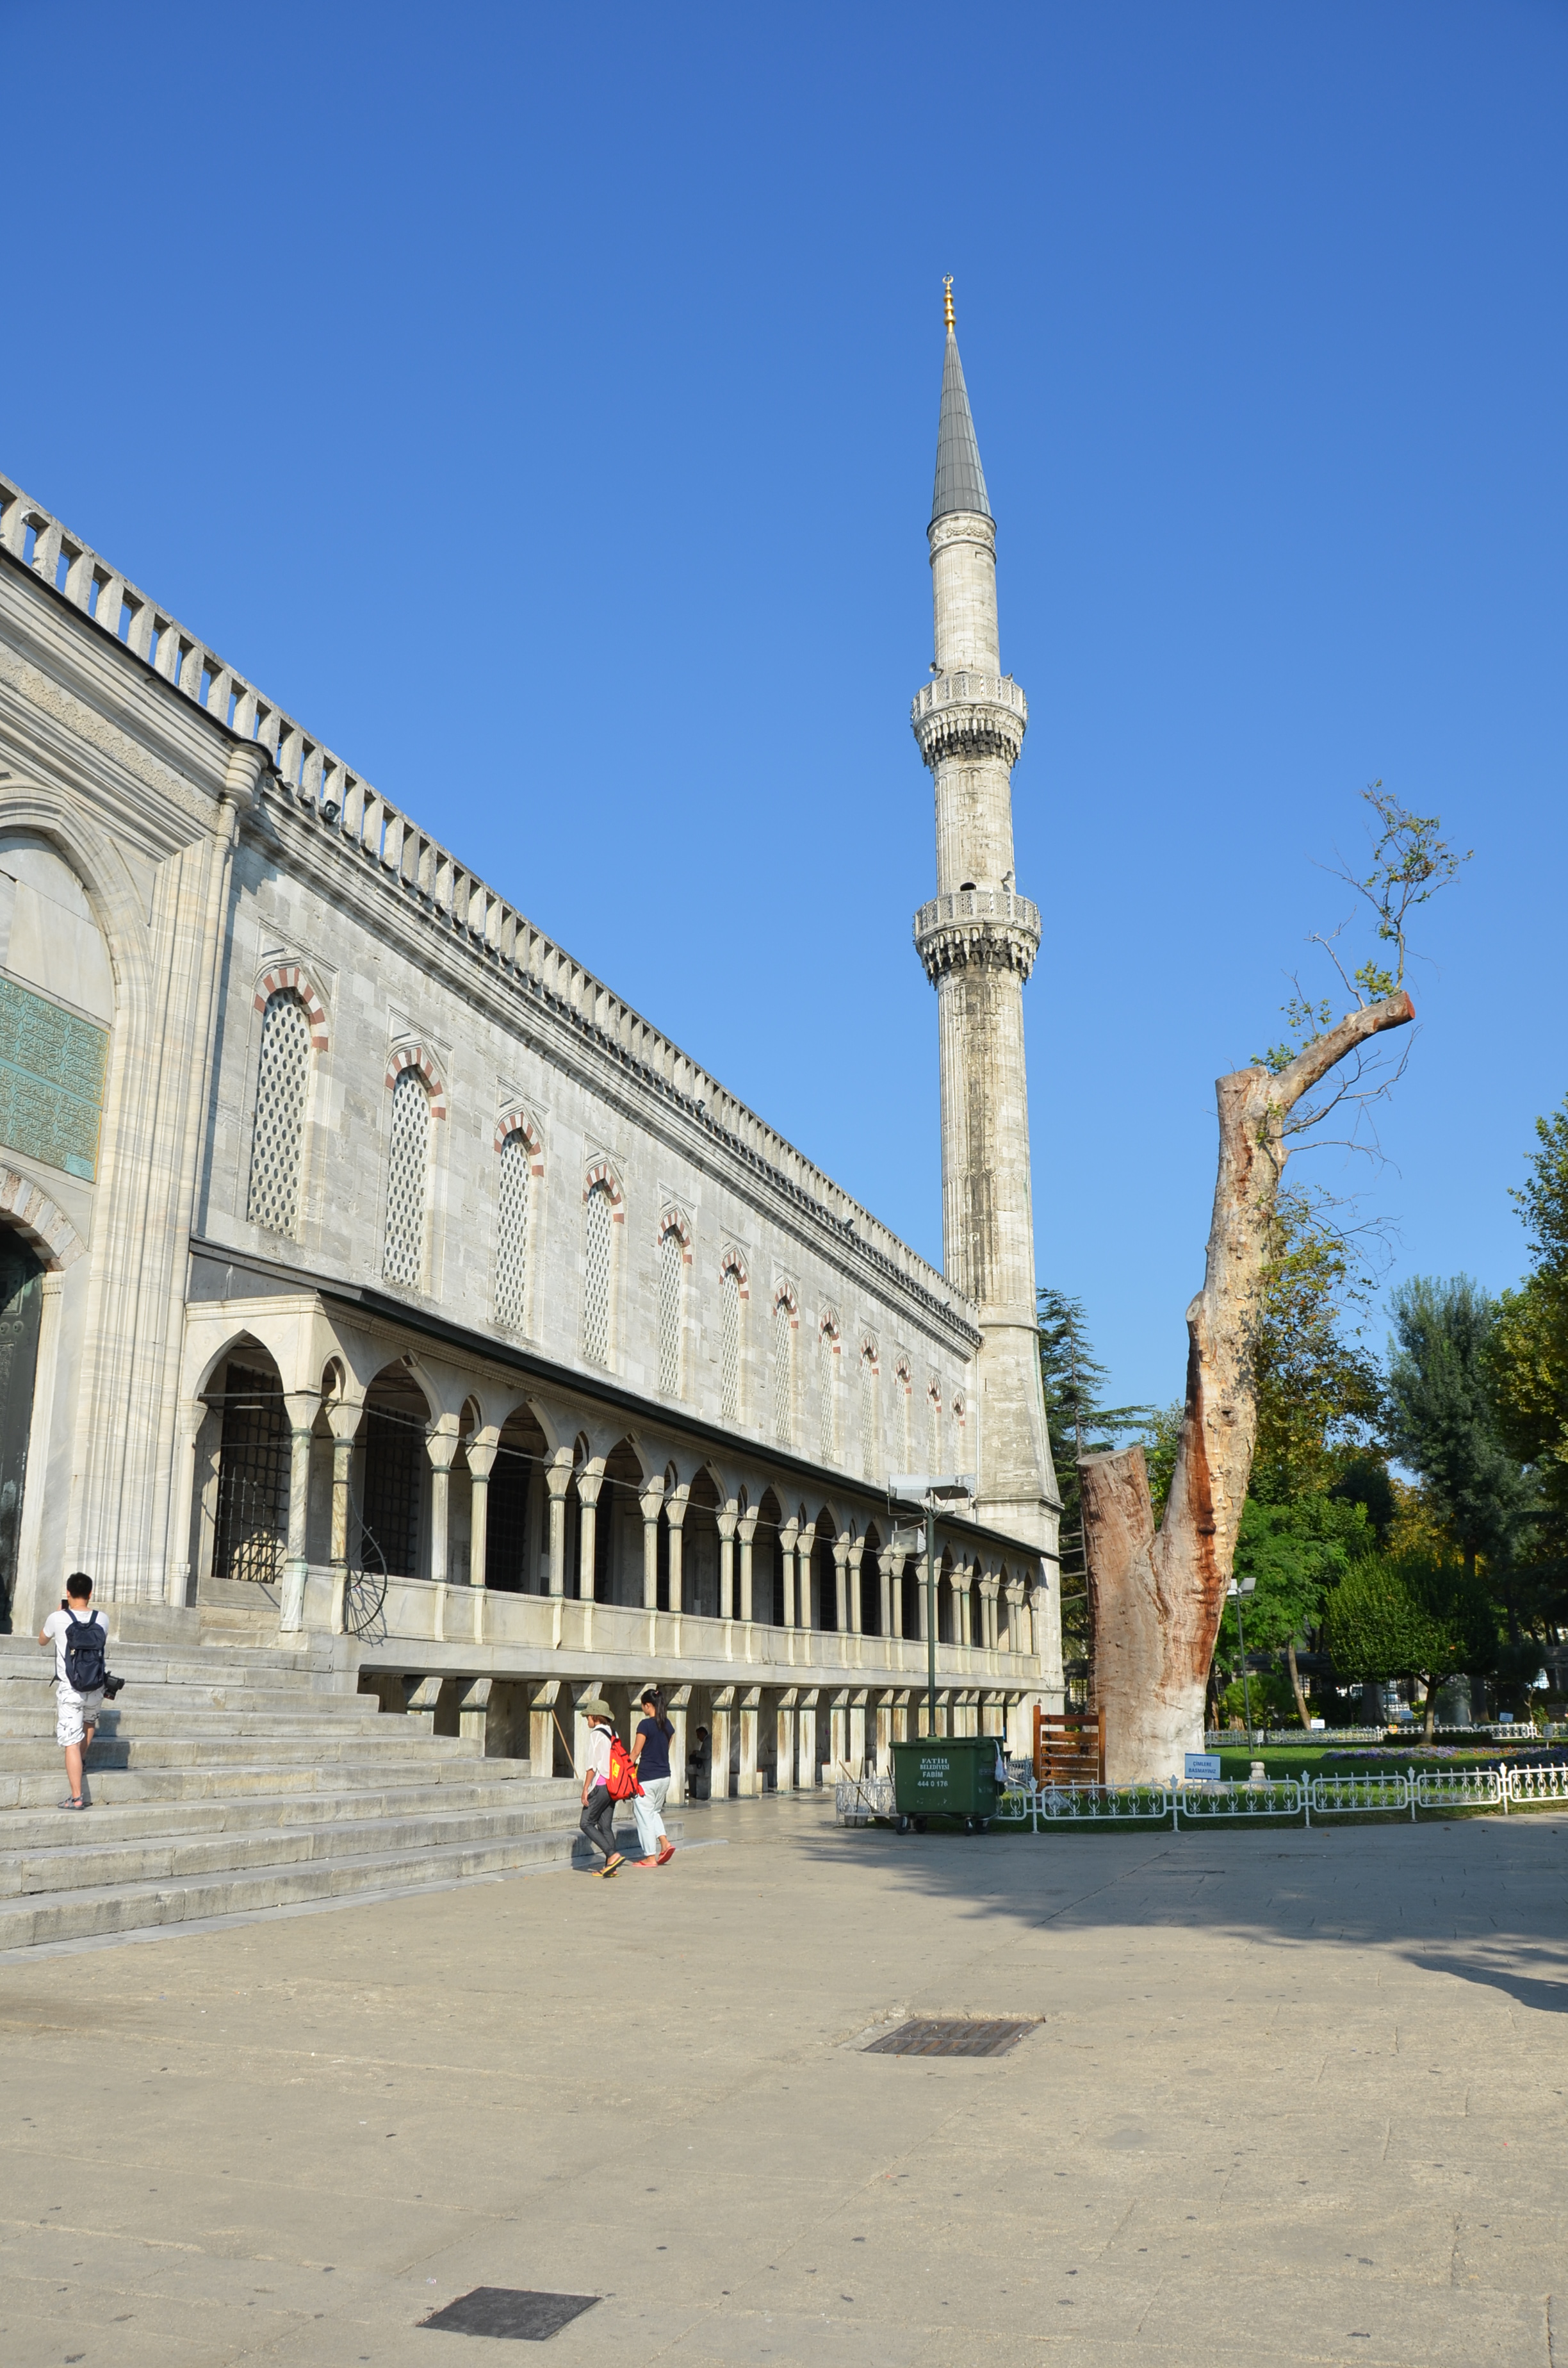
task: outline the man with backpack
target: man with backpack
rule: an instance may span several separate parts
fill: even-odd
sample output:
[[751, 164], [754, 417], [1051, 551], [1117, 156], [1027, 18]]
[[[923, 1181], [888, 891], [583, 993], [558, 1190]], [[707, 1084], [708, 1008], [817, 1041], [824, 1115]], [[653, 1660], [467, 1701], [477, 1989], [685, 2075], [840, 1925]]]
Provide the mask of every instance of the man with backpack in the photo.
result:
[[103, 1702], [107, 1674], [105, 1657], [108, 1624], [103, 1613], [91, 1610], [92, 1578], [79, 1571], [68, 1577], [65, 1600], [44, 1622], [38, 1642], [54, 1646], [56, 1663], [57, 1740], [63, 1748], [70, 1797], [59, 1805], [78, 1812], [88, 1805], [83, 1793], [83, 1756], [92, 1741]]
[[622, 1739], [615, 1733], [610, 1705], [600, 1697], [589, 1697], [579, 1707], [589, 1729], [584, 1777], [581, 1830], [604, 1857], [605, 1864], [594, 1873], [606, 1877], [614, 1875], [626, 1861], [615, 1845], [614, 1815], [617, 1803], [636, 1797], [641, 1791], [636, 1769]]

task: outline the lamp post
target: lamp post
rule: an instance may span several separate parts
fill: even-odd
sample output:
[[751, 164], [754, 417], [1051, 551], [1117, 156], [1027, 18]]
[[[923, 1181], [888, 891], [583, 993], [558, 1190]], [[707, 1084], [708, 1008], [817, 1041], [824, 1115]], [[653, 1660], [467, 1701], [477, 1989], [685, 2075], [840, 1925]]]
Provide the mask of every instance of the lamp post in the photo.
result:
[[1248, 1576], [1238, 1581], [1233, 1577], [1228, 1587], [1226, 1597], [1235, 1604], [1241, 1655], [1248, 1751], [1254, 1748], [1250, 1707], [1250, 1690], [1244, 1625], [1243, 1604], [1254, 1593], [1256, 1582], [1255, 1576]]
[[927, 1475], [892, 1474], [888, 1484], [890, 1502], [896, 1499], [922, 1504], [925, 1514], [925, 1545], [927, 1599], [927, 1737], [936, 1736], [937, 1602], [936, 1560], [936, 1525], [938, 1504], [953, 1505], [972, 1499], [976, 1482], [972, 1474]]

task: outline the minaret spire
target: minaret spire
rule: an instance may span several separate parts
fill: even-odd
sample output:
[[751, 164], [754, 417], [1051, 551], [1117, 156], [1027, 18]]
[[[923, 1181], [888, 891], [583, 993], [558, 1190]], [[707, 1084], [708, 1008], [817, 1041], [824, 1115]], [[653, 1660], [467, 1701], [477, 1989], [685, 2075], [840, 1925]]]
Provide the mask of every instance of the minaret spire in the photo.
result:
[[[928, 532], [934, 593], [936, 666], [915, 700], [912, 725], [935, 784], [937, 894], [915, 915], [915, 943], [938, 996], [946, 1273], [979, 1305], [983, 1339], [976, 1362], [978, 1512], [999, 1529], [1053, 1552], [1059, 1508], [1040, 1379], [1022, 994], [1040, 941], [1039, 909], [1016, 892], [1010, 779], [1027, 725], [1028, 705], [1019, 685], [1001, 672], [995, 578], [995, 522], [989, 502], [955, 333], [950, 279], [945, 281], [945, 344], [934, 500]], [[1052, 1568], [1040, 1646], [1049, 1665], [1060, 1664], [1059, 1611]]]

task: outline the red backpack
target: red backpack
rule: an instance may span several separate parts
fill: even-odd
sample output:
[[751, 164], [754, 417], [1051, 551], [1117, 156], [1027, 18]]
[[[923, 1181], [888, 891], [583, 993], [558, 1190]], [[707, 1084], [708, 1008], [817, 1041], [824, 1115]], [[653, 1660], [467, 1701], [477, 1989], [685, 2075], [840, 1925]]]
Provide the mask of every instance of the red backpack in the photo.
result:
[[624, 1801], [641, 1794], [642, 1790], [631, 1756], [619, 1736], [612, 1735], [607, 1788], [612, 1800]]

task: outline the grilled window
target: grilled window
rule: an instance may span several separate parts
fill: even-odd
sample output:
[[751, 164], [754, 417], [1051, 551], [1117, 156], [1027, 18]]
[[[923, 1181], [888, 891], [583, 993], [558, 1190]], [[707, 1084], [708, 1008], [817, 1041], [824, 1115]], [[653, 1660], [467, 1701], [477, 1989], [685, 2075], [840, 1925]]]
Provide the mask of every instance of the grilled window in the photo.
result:
[[678, 1228], [672, 1224], [665, 1228], [659, 1242], [658, 1357], [659, 1388], [662, 1395], [675, 1396], [680, 1394], [682, 1365], [682, 1330], [685, 1247]]
[[601, 1367], [608, 1365], [612, 1226], [611, 1191], [608, 1182], [597, 1182], [588, 1192], [585, 1211], [585, 1267], [583, 1330], [583, 1353], [586, 1362]]
[[819, 1442], [821, 1462], [829, 1463], [835, 1460], [836, 1445], [836, 1412], [835, 1391], [836, 1367], [836, 1338], [831, 1328], [824, 1327], [819, 1336]]
[[280, 1235], [294, 1235], [298, 1229], [302, 1140], [310, 1047], [310, 1020], [298, 996], [288, 989], [271, 994], [264, 1010], [255, 1115], [248, 1201], [249, 1220]]
[[875, 1356], [869, 1346], [863, 1350], [861, 1360], [861, 1401], [860, 1407], [863, 1474], [867, 1479], [877, 1477], [881, 1458], [879, 1372]]
[[722, 1412], [727, 1421], [740, 1420], [740, 1274], [733, 1265], [722, 1269], [721, 1290], [721, 1360]]
[[361, 1557], [367, 1568], [381, 1567], [393, 1576], [417, 1577], [422, 1477], [427, 1463], [423, 1426], [404, 1416], [372, 1405], [366, 1412]]
[[423, 1283], [431, 1115], [429, 1097], [417, 1069], [410, 1065], [399, 1072], [393, 1087], [383, 1269], [388, 1279], [417, 1291]]
[[776, 1440], [780, 1446], [792, 1444], [794, 1319], [789, 1301], [781, 1296], [775, 1304], [773, 1326], [773, 1417]]
[[524, 1328], [527, 1304], [527, 1266], [532, 1154], [526, 1135], [518, 1129], [506, 1135], [501, 1149], [498, 1192], [495, 1303], [495, 1321], [518, 1329]]
[[932, 1475], [941, 1474], [942, 1469], [941, 1428], [941, 1405], [939, 1388], [933, 1383], [927, 1396], [928, 1421], [927, 1437], [928, 1468]]

